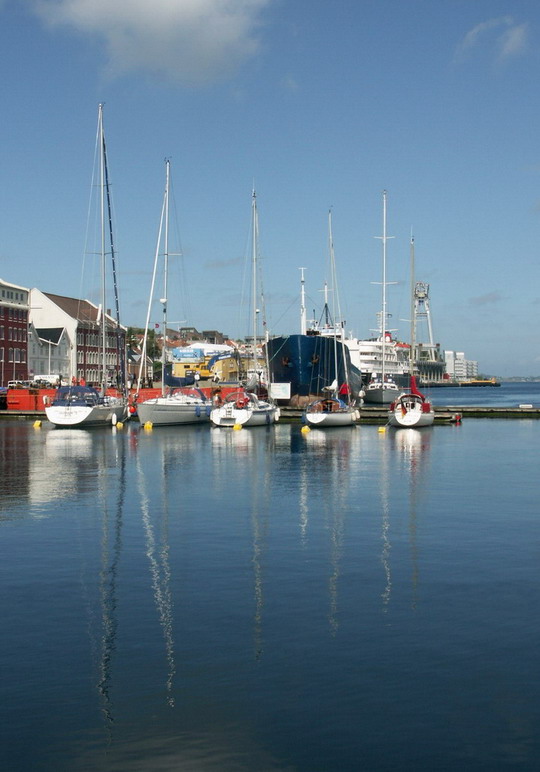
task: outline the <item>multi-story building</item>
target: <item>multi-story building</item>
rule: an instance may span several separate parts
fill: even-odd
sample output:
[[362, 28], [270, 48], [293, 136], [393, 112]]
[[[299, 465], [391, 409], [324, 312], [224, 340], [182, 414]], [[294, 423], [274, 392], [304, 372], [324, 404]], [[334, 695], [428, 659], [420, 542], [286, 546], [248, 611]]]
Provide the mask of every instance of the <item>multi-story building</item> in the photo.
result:
[[36, 328], [31, 321], [28, 330], [28, 371], [31, 379], [53, 383], [62, 382], [67, 383], [71, 368], [71, 343], [65, 328], [61, 327]]
[[446, 367], [446, 372], [451, 380], [461, 381], [470, 379], [478, 376], [478, 362], [474, 360], [466, 360], [464, 352], [445, 351], [444, 355]]
[[29, 304], [29, 289], [0, 280], [0, 385], [7, 386], [10, 381], [24, 381], [28, 379], [27, 349], [27, 339]]
[[[102, 384], [102, 360], [103, 340], [101, 330], [101, 309], [88, 301], [43, 292], [35, 288], [30, 291], [31, 321], [42, 341], [49, 341], [56, 331], [63, 331], [57, 336], [70, 351], [66, 360], [67, 372], [57, 373], [67, 380], [85, 380], [87, 384]], [[119, 326], [109, 313], [104, 313], [105, 335], [106, 380], [113, 385], [118, 384], [118, 374], [124, 367], [126, 352], [126, 327]]]

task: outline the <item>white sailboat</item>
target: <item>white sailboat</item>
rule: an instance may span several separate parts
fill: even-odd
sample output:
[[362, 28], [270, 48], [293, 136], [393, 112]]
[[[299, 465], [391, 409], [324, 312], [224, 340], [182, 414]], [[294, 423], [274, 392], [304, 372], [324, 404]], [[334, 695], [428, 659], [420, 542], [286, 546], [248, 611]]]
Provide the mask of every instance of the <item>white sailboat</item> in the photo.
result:
[[365, 403], [389, 404], [399, 395], [399, 389], [397, 385], [386, 372], [386, 355], [387, 335], [386, 324], [388, 316], [386, 308], [386, 288], [388, 283], [386, 279], [386, 262], [387, 234], [387, 193], [383, 190], [383, 234], [381, 238], [382, 242], [382, 305], [380, 315], [380, 329], [382, 354], [381, 359], [381, 371], [372, 373], [372, 377], [365, 390], [364, 399]]
[[[252, 383], [247, 384], [245, 388], [228, 394], [223, 403], [214, 407], [210, 414], [210, 419], [215, 426], [256, 426], [273, 424], [279, 420], [280, 411], [276, 404], [269, 400], [260, 398], [256, 391], [258, 384], [255, 376]], [[258, 369], [257, 344], [257, 321], [258, 317], [257, 304], [257, 291], [258, 269], [257, 263], [258, 251], [258, 216], [255, 190], [252, 194], [252, 308], [253, 316], [252, 320], [253, 332], [253, 374], [256, 376]]]
[[[142, 424], [165, 425], [204, 423], [209, 421], [210, 411], [210, 402], [200, 389], [186, 387], [194, 382], [194, 378], [173, 378], [168, 375], [166, 351], [167, 322], [169, 245], [169, 202], [171, 178], [170, 173], [170, 160], [165, 161], [166, 169], [165, 189], [155, 256], [151, 288], [148, 307], [138, 383], [138, 388], [136, 400], [138, 417]], [[138, 403], [143, 365], [146, 359], [147, 338], [156, 277], [162, 241], [164, 249], [163, 256], [163, 296], [160, 300], [163, 307], [163, 325], [162, 370], [161, 378], [162, 392], [160, 396]], [[170, 385], [170, 390], [166, 394], [166, 385]]]
[[[319, 428], [355, 425], [360, 417], [359, 410], [350, 403], [351, 393], [348, 377], [347, 363], [344, 358], [345, 374], [345, 381], [341, 385], [335, 380], [327, 390], [327, 395], [308, 404], [303, 412], [303, 422], [307, 425], [317, 426]], [[333, 306], [334, 310], [332, 324], [332, 331], [334, 343], [334, 372], [338, 373], [338, 357], [337, 353], [338, 341], [338, 328], [340, 337], [339, 346], [343, 341], [343, 328], [337, 295], [337, 278], [332, 228], [332, 214], [329, 210], [328, 219], [330, 262], [333, 290]], [[336, 307], [338, 312], [336, 317]]]
[[400, 393], [396, 400], [392, 402], [389, 409], [388, 425], [398, 427], [417, 428], [434, 425], [434, 410], [432, 405], [418, 389], [414, 372], [416, 337], [416, 316], [414, 292], [414, 240], [411, 235], [410, 250], [411, 258], [411, 330], [410, 353], [410, 385], [408, 390]]
[[[51, 405], [47, 406], [45, 410], [48, 421], [56, 426], [69, 427], [104, 425], [113, 425], [128, 418], [127, 397], [125, 393], [121, 396], [108, 395], [107, 338], [114, 321], [105, 313], [106, 303], [106, 263], [107, 253], [105, 245], [107, 217], [109, 222], [110, 251], [113, 263], [113, 276], [116, 275], [114, 260], [106, 150], [103, 123], [103, 105], [99, 104], [98, 113], [99, 185], [99, 201], [101, 232], [101, 304], [96, 321], [100, 327], [101, 351], [101, 383], [100, 390], [88, 385], [75, 385], [62, 387], [58, 389]], [[120, 352], [120, 385], [125, 391], [125, 353]], [[120, 326], [118, 304], [115, 329], [118, 337]], [[106, 203], [108, 208], [108, 216], [106, 212]], [[118, 297], [115, 285], [115, 296]]]

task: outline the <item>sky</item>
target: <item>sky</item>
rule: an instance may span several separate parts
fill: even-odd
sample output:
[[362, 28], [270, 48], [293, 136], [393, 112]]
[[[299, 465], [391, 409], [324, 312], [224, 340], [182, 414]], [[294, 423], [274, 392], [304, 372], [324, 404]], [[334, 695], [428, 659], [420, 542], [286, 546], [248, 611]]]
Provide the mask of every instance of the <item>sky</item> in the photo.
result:
[[[252, 188], [257, 192], [260, 266], [264, 285], [266, 327], [272, 335], [300, 332], [300, 266], [305, 268], [308, 316], [319, 316], [329, 272], [328, 213], [331, 209], [341, 314], [352, 336], [372, 336], [381, 302], [383, 190], [387, 195], [387, 264], [389, 325], [403, 341], [409, 339], [409, 241], [414, 233], [416, 279], [428, 283], [434, 341], [479, 362], [480, 372], [502, 377], [539, 375], [540, 125], [540, 4], [533, 0], [143, 0], [0, 0], [0, 45], [2, 113], [0, 124], [0, 278], [21, 286], [95, 301], [96, 277], [90, 273], [89, 219], [98, 107], [102, 102], [112, 193], [122, 323], [133, 326], [145, 325], [164, 188], [166, 157], [171, 162], [172, 192], [171, 258], [168, 317], [171, 325], [220, 330], [233, 337], [246, 337], [249, 311], [246, 292]], [[157, 300], [149, 313], [153, 325], [162, 319]], [[421, 322], [416, 338], [428, 341], [427, 326]]]

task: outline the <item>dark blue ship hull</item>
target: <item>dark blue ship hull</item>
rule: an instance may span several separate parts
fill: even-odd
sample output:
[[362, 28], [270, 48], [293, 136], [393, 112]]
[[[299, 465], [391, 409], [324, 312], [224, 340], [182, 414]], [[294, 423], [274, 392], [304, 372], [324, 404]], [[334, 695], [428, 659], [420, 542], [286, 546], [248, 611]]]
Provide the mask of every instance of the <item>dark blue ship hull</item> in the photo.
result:
[[296, 334], [288, 336], [282, 336], [270, 339], [266, 344], [267, 348], [271, 383], [290, 383], [290, 404], [295, 405], [302, 404], [325, 394], [324, 389], [329, 387], [336, 381], [339, 387], [348, 380], [350, 390], [352, 397], [357, 397], [362, 388], [362, 376], [359, 370], [351, 365], [350, 356], [347, 346], [331, 337], [316, 335], [307, 335]]

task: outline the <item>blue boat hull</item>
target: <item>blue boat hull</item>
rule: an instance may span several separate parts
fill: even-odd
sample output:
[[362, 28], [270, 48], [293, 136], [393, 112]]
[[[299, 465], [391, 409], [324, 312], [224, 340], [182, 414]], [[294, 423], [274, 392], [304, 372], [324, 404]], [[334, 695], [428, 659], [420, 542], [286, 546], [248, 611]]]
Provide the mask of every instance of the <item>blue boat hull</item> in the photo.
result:
[[[303, 404], [311, 399], [324, 395], [324, 389], [330, 387], [335, 380], [339, 387], [348, 380], [350, 390], [353, 397], [357, 397], [362, 388], [362, 375], [358, 369], [352, 366], [348, 349], [344, 344], [338, 342], [334, 351], [334, 338], [317, 335], [307, 335], [296, 334], [288, 336], [282, 336], [270, 339], [266, 344], [267, 348], [271, 383], [290, 383], [290, 404], [295, 405]], [[284, 404], [286, 400], [277, 400]]]

